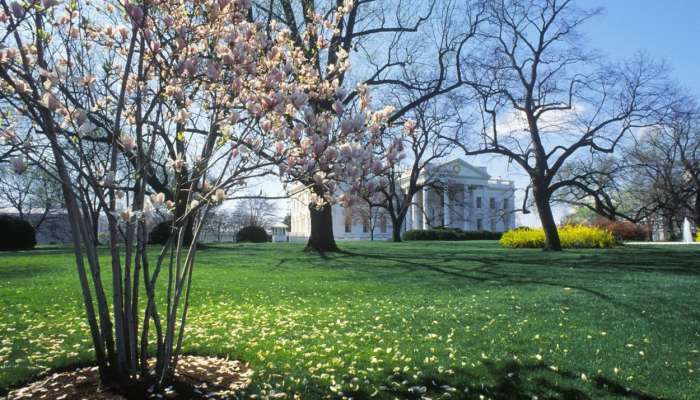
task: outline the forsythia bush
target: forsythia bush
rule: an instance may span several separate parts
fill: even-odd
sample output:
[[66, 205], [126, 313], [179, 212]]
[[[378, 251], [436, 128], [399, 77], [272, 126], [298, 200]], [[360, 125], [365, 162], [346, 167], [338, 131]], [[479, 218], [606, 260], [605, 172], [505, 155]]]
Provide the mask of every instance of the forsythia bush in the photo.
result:
[[[558, 229], [562, 247], [567, 248], [608, 248], [613, 246], [616, 242], [614, 236], [610, 232], [600, 228], [581, 225], [568, 225]], [[543, 229], [519, 228], [504, 233], [500, 241], [501, 246], [512, 248], [540, 248], [545, 246], [545, 235]]]

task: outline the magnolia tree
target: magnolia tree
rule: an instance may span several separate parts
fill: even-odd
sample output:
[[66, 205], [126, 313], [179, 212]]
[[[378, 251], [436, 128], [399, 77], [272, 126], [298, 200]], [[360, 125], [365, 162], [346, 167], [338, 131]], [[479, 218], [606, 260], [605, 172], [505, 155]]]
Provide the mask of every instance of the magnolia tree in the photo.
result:
[[[60, 4], [52, 0], [21, 2], [0, 1], [3, 29], [0, 56], [0, 98], [3, 110], [12, 110], [13, 119], [3, 119], [4, 146], [14, 152], [13, 169], [38, 168], [60, 183], [69, 218], [80, 285], [102, 383], [115, 391], [158, 390], [172, 380], [182, 348], [195, 264], [196, 240], [209, 209], [232, 195], [250, 179], [271, 173], [274, 166], [285, 176], [308, 177], [320, 194], [315, 207], [322, 208], [341, 196], [342, 187], [353, 188], [359, 172], [382, 166], [367, 149], [388, 111], [372, 113], [366, 100], [354, 115], [339, 119], [338, 105], [325, 109], [318, 104], [336, 104], [342, 94], [334, 80], [322, 79], [284, 28], [250, 22], [250, 0], [106, 2], [73, 1]], [[104, 280], [89, 208], [96, 201], [107, 216], [110, 281]], [[154, 259], [146, 249], [148, 226], [157, 213], [172, 213], [171, 236]], [[353, 5], [347, 3], [326, 17], [318, 17], [318, 25], [331, 29]], [[163, 291], [157, 290], [160, 275], [168, 282]]]

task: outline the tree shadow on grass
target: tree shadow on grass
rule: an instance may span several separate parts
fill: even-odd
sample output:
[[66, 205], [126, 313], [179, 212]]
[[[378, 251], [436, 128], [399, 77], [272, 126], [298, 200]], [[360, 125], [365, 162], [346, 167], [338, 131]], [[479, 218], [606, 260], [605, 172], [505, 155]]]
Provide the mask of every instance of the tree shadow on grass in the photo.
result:
[[[404, 281], [413, 275], [416, 282], [431, 282], [424, 273], [442, 274], [452, 284], [459, 282], [505, 286], [538, 285], [578, 291], [623, 308], [641, 317], [647, 317], [643, 308], [633, 302], [625, 301], [614, 293], [607, 293], [597, 287], [599, 282], [610, 282], [618, 277], [623, 278], [631, 273], [657, 273], [671, 275], [691, 276], [700, 275], [700, 264], [692, 251], [648, 249], [602, 250], [585, 252], [569, 251], [555, 254], [542, 252], [537, 250], [488, 252], [480, 249], [470, 256], [468, 246], [455, 246], [454, 250], [441, 249], [437, 252], [433, 251], [423, 256], [414, 252], [392, 253], [341, 251], [333, 259], [332, 267], [350, 267], [367, 271], [371, 269], [373, 278], [395, 278], [399, 273]], [[700, 317], [694, 310], [688, 309], [688, 317]], [[381, 270], [386, 276], [376, 274]]]
[[[421, 262], [419, 258], [407, 256], [371, 254], [363, 254], [343, 250], [342, 254], [351, 257], [374, 258], [392, 262], [404, 268], [405, 272], [429, 271], [475, 282], [497, 282], [509, 284], [534, 284], [575, 289], [582, 291], [605, 300], [612, 300], [610, 296], [605, 293], [570, 283], [552, 282], [528, 277], [523, 274], [516, 274], [502, 267], [509, 263], [526, 264], [523, 259], [511, 260], [496, 258], [460, 257], [453, 257], [442, 259], [437, 259], [433, 262]], [[462, 267], [451, 265], [439, 265], [454, 262], [469, 264], [476, 264], [476, 268]], [[538, 262], [532, 262], [532, 264], [542, 266], [543, 262], [539, 260]]]
[[0, 281], [13, 282], [20, 280], [36, 279], [39, 276], [55, 273], [56, 269], [53, 265], [42, 264], [40, 265], [34, 265], [28, 266], [22, 265], [18, 266], [14, 265], [10, 266], [3, 266], [0, 269]]
[[411, 376], [400, 374], [393, 375], [385, 383], [381, 394], [361, 390], [346, 395], [356, 399], [385, 398], [418, 399], [426, 398], [477, 399], [487, 398], [497, 400], [530, 400], [534, 399], [591, 400], [603, 397], [610, 397], [634, 400], [664, 400], [663, 398], [628, 387], [608, 377], [601, 376], [585, 377], [591, 382], [582, 382], [582, 374], [569, 371], [554, 370], [541, 363], [537, 364], [522, 364], [515, 362], [498, 364], [488, 361], [484, 361], [485, 376], [479, 376], [465, 370], [459, 370], [450, 375], [428, 374], [421, 376], [417, 381]]

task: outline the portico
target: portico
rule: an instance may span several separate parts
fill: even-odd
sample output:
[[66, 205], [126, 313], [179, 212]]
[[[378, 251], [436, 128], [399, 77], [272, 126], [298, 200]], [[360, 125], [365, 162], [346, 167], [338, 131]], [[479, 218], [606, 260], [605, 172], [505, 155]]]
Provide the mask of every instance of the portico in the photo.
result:
[[438, 227], [448, 227], [472, 230], [505, 231], [514, 227], [513, 208], [514, 187], [512, 181], [494, 178], [487, 174], [485, 168], [475, 167], [458, 159], [437, 167], [430, 175], [419, 177], [419, 184], [425, 184], [422, 190], [415, 195], [406, 220], [406, 229], [428, 229]]

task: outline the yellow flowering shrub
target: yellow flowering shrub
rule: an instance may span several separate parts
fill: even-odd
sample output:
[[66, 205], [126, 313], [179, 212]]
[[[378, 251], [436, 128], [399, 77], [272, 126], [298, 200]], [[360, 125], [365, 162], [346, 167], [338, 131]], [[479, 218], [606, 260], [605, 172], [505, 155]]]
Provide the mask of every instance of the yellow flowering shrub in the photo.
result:
[[[611, 248], [616, 242], [611, 232], [597, 227], [592, 227], [584, 225], [567, 225], [559, 228], [559, 233], [561, 244], [563, 248]], [[542, 248], [545, 244], [545, 235], [542, 228], [537, 229], [529, 228], [518, 228], [504, 233], [499, 243], [504, 247], [515, 248]]]

